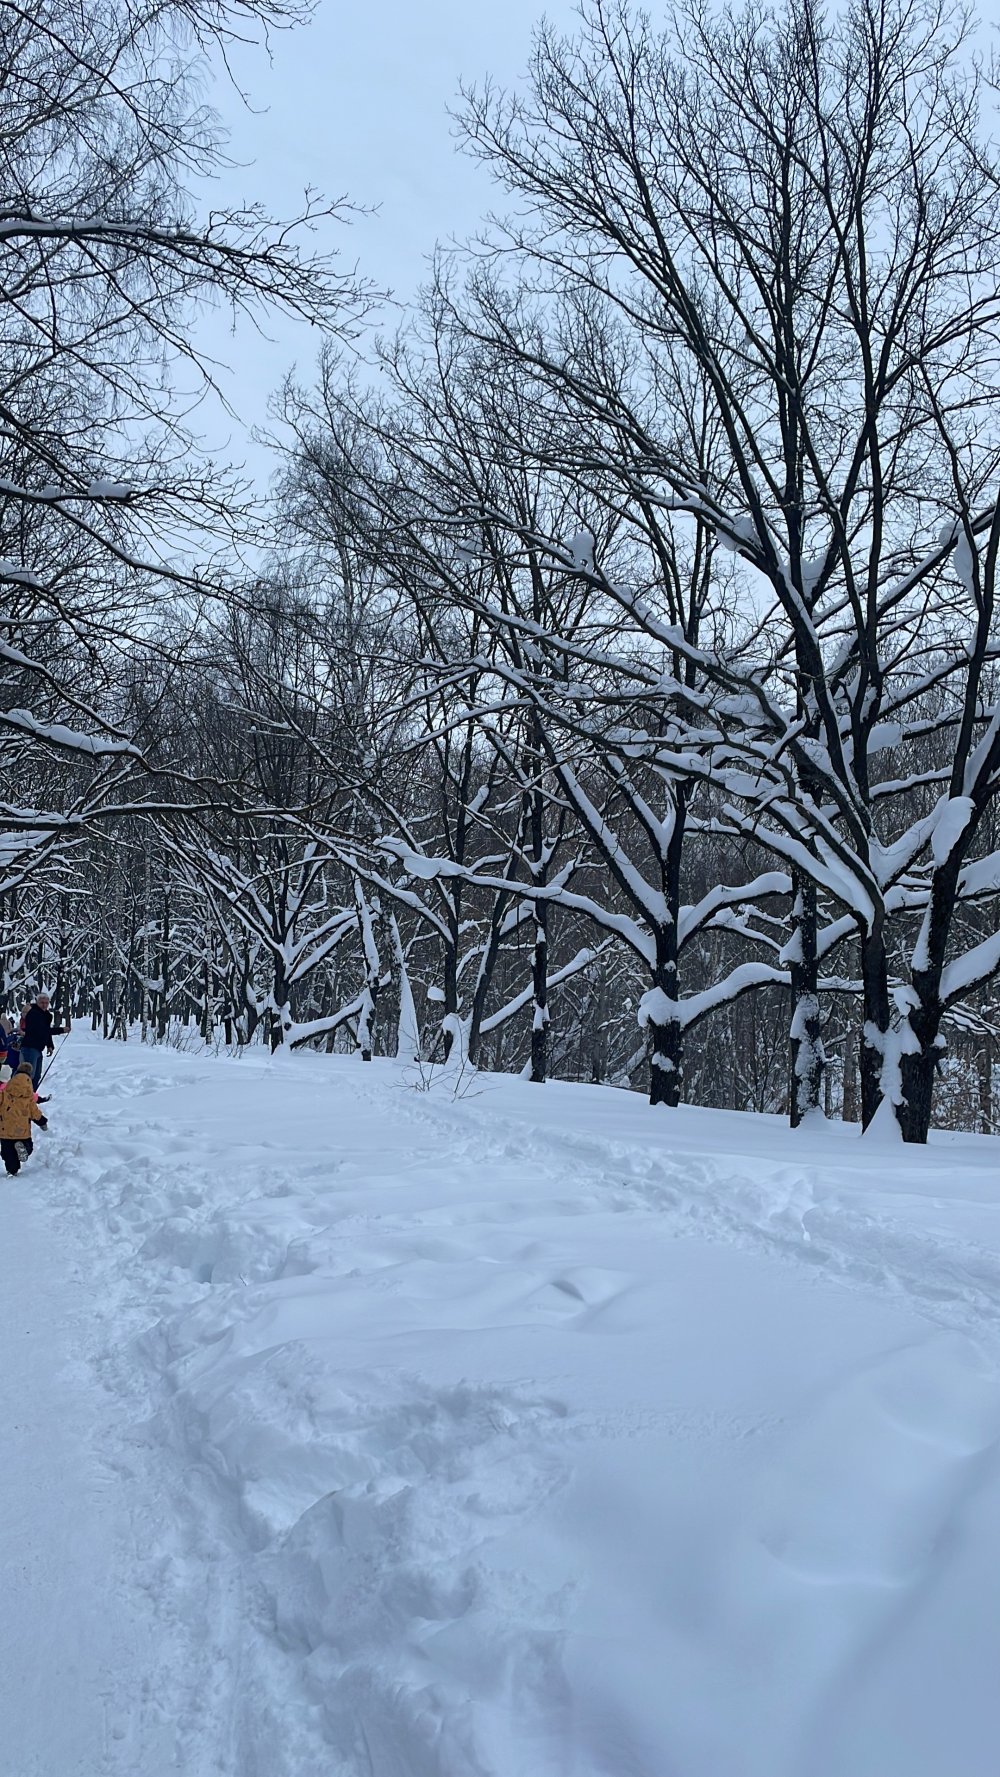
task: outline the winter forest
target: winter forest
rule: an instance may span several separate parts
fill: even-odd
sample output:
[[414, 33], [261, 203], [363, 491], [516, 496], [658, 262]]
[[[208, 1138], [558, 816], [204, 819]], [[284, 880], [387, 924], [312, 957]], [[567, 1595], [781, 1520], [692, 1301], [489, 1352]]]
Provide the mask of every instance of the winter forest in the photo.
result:
[[[931, 1126], [995, 1132], [1000, 972], [1000, 173], [992, 42], [951, 0], [680, 4], [651, 18], [621, 0], [588, 0], [570, 34], [539, 24], [515, 88], [471, 83], [456, 101], [457, 148], [484, 165], [494, 195], [476, 238], [431, 256], [419, 303], [389, 307], [345, 244], [348, 203], [309, 196], [298, 219], [202, 201], [227, 146], [205, 92], [234, 43], [296, 22], [297, 0], [3, 1], [0, 544], [3, 772], [0, 944], [8, 1009], [37, 987], [109, 1039], [145, 1044], [294, 1047], [402, 1056], [419, 1069], [479, 1069], [630, 1087], [669, 1114], [677, 1103], [842, 1118], [923, 1143]], [[199, 425], [214, 371], [194, 324], [206, 307], [260, 321], [280, 312], [313, 323], [314, 357], [273, 393], [270, 487], [206, 456]]]

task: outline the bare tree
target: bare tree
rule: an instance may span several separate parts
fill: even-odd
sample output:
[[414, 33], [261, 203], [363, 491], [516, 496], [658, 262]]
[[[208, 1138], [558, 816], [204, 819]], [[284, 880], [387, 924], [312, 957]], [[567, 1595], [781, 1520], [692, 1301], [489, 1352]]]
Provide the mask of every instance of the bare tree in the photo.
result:
[[[924, 1054], [934, 1015], [915, 1026], [890, 996], [888, 925], [895, 906], [910, 904], [909, 874], [930, 845], [932, 822], [906, 829], [871, 781], [888, 723], [905, 726], [924, 688], [966, 661], [969, 603], [947, 574], [958, 497], [968, 546], [991, 521], [997, 443], [982, 407], [995, 383], [1000, 260], [995, 165], [977, 119], [977, 78], [965, 55], [966, 15], [906, 0], [878, 9], [862, 0], [828, 21], [810, 7], [716, 16], [695, 6], [679, 10], [662, 35], [623, 6], [595, 0], [575, 41], [539, 31], [527, 93], [508, 99], [489, 90], [468, 99], [467, 136], [519, 201], [518, 215], [495, 238], [550, 285], [596, 293], [641, 340], [651, 360], [683, 349], [704, 377], [728, 454], [725, 480], [703, 474], [671, 423], [639, 439], [648, 498], [694, 514], [746, 564], [746, 598], [758, 614], [757, 640], [737, 663], [720, 652], [698, 664], [737, 701], [735, 721], [717, 701], [723, 744], [715, 768], [744, 804], [732, 817], [791, 866], [795, 876], [796, 1070], [809, 1102], [819, 1094], [818, 991], [824, 939], [817, 926], [817, 894], [830, 896], [859, 935], [864, 1003], [861, 1093], [866, 1124], [886, 1094], [909, 1138], [922, 1139], [930, 1104], [921, 1088], [905, 1112], [901, 1055], [912, 1042]], [[980, 423], [959, 454], [950, 451], [939, 419], [974, 409]], [[548, 351], [535, 367], [580, 397], [573, 362]]]
[[29, 764], [40, 750], [50, 763], [45, 801], [26, 793], [1, 811], [4, 830], [23, 836], [23, 851], [131, 799], [144, 761], [129, 733], [127, 702], [120, 693], [122, 663], [147, 637], [156, 604], [214, 577], [213, 555], [231, 532], [244, 495], [237, 477], [201, 459], [190, 423], [212, 371], [191, 341], [194, 306], [211, 300], [256, 313], [275, 306], [336, 328], [357, 308], [358, 291], [309, 240], [309, 229], [337, 211], [311, 197], [297, 224], [272, 224], [258, 208], [196, 212], [188, 192], [222, 164], [225, 137], [199, 93], [207, 58], [235, 40], [303, 17], [294, 0], [182, 0], [161, 4], [2, 0], [0, 7], [0, 357], [0, 581], [6, 593], [0, 660], [0, 726]]

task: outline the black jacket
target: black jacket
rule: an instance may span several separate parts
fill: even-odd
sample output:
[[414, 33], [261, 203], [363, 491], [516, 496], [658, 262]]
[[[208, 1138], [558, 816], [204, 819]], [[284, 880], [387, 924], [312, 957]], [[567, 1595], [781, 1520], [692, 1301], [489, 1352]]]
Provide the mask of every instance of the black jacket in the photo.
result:
[[52, 1047], [52, 1040], [55, 1035], [64, 1034], [61, 1027], [53, 1027], [53, 1013], [33, 1003], [26, 1014], [24, 1034], [21, 1040], [22, 1047], [26, 1047], [41, 1051]]

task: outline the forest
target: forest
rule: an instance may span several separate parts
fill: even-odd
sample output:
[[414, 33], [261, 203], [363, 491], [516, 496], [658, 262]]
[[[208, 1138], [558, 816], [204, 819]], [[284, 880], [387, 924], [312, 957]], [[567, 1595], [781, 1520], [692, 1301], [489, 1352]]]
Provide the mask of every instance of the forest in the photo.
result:
[[[334, 251], [345, 206], [310, 198], [297, 219], [203, 206], [198, 194], [226, 151], [205, 81], [236, 41], [296, 21], [295, 0], [41, 0], [30, 8], [0, 0], [0, 338], [0, 718], [4, 752], [0, 944], [7, 1007], [38, 987], [109, 1038], [148, 1043], [341, 1049], [453, 1072], [457, 1092], [477, 1068], [613, 1084], [645, 1094], [665, 1119], [680, 1102], [857, 1122], [922, 1144], [932, 1126], [996, 1131], [1000, 952], [1000, 621], [1000, 160], [993, 133], [997, 84], [974, 21], [950, 0], [854, 0], [829, 15], [802, 0], [721, 8], [685, 0], [654, 21], [624, 0], [586, 0], [573, 35], [540, 24], [513, 91], [484, 82], [458, 99], [459, 144], [493, 179], [494, 209], [468, 247], [437, 252], [419, 302], [399, 313]], [[312, 321], [315, 361], [274, 392], [269, 489], [207, 457], [198, 428], [213, 371], [192, 324], [201, 308]]]

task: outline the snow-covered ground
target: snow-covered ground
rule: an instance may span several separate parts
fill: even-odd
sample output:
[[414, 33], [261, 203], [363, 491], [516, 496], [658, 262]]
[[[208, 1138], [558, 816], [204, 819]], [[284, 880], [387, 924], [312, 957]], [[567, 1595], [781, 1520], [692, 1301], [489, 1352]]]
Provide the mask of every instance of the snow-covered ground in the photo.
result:
[[73, 1035], [53, 1072], [52, 1133], [20, 1180], [2, 1180], [0, 1407], [5, 1431], [0, 1501], [0, 1774], [4, 1777], [818, 1777], [995, 1777], [1000, 1765], [1000, 1143], [940, 1137], [926, 1153], [868, 1144], [840, 1128], [790, 1135], [777, 1121], [695, 1111], [653, 1112], [634, 1095], [482, 1077], [457, 1098], [390, 1064], [321, 1057], [208, 1059]]

